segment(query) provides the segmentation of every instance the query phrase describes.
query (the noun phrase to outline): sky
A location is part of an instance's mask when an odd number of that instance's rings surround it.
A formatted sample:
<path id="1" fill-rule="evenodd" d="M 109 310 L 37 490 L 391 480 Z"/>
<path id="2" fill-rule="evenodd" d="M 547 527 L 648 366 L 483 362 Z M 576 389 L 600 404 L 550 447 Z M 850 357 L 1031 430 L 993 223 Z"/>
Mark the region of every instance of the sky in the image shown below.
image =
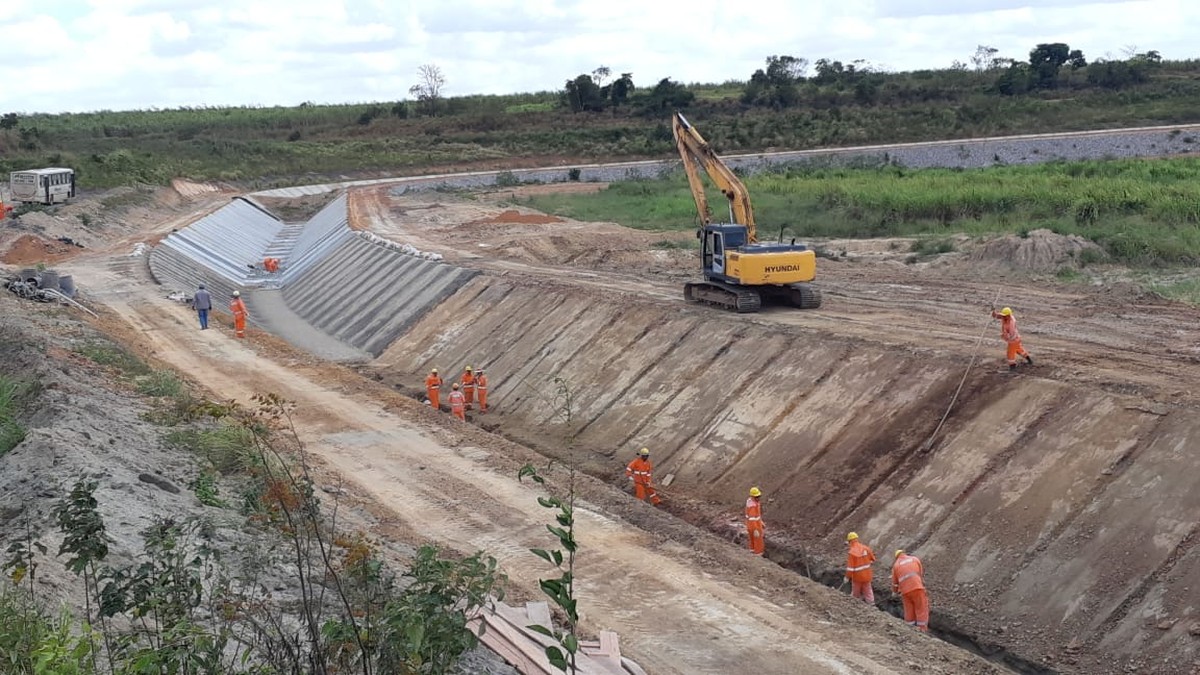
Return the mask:
<path id="1" fill-rule="evenodd" d="M 979 44 L 996 47 L 1000 55 L 1025 60 L 1031 48 L 1040 42 L 1066 42 L 1089 57 L 1123 58 L 1128 49 L 1159 51 L 1166 60 L 1200 57 L 1200 2 L 1193 0 L 828 0 L 219 0 L 0 0 L 0 112 L 74 112 L 198 106 L 256 106 L 393 101 L 409 98 L 421 64 L 435 64 L 445 76 L 445 96 L 561 90 L 565 81 L 605 65 L 615 74 L 630 72 L 636 86 L 650 86 L 665 77 L 685 83 L 745 80 L 772 54 L 849 62 L 861 58 L 874 67 L 892 71 L 948 67 L 956 60 L 967 63 Z"/>

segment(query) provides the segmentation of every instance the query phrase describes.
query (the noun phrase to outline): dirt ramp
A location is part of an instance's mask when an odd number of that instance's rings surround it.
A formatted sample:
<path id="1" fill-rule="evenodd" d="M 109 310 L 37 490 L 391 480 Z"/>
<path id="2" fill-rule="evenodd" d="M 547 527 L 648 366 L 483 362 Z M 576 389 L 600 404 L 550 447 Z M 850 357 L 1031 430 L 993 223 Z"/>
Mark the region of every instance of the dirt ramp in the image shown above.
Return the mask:
<path id="1" fill-rule="evenodd" d="M 576 444 L 569 459 L 593 474 L 620 482 L 623 465 L 640 446 L 651 447 L 660 479 L 674 475 L 667 493 L 721 511 L 736 522 L 743 494 L 753 484 L 766 491 L 769 530 L 776 545 L 797 544 L 835 569 L 841 564 L 846 531 L 858 531 L 890 565 L 889 551 L 902 547 L 918 553 L 926 564 L 939 625 L 967 635 L 982 636 L 1028 661 L 1072 673 L 1116 673 L 1127 664 L 1156 664 L 1171 672 L 1188 672 L 1199 653 L 1191 629 L 1200 591 L 1194 579 L 1200 491 L 1194 489 L 1200 458 L 1186 451 L 1200 441 L 1200 417 L 1183 407 L 1146 406 L 1140 399 L 1037 376 L 1037 367 L 1012 374 L 979 364 L 965 382 L 954 413 L 930 447 L 926 445 L 971 360 L 965 346 L 961 351 L 903 348 L 833 333 L 820 317 L 796 317 L 789 327 L 681 305 L 599 300 L 576 291 L 536 288 L 484 274 L 423 317 L 379 358 L 396 382 L 418 392 L 422 375 L 433 366 L 454 378 L 465 365 L 488 366 L 494 411 L 480 420 L 553 455 L 566 456 L 562 443 L 547 443 L 562 430 L 551 379 L 570 382 Z"/>

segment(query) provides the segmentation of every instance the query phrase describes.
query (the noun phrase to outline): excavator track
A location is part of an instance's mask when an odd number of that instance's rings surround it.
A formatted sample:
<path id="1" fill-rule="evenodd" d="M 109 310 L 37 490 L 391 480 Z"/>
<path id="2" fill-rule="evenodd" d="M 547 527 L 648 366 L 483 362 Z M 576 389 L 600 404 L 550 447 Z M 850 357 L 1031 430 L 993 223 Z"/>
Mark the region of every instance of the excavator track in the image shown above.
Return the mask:
<path id="1" fill-rule="evenodd" d="M 687 301 L 707 304 L 733 310 L 739 313 L 751 313 L 759 311 L 762 303 L 760 295 L 757 290 L 742 288 L 732 287 L 712 282 L 690 282 L 685 285 L 684 294 Z"/>
<path id="2" fill-rule="evenodd" d="M 802 309 L 818 309 L 822 303 L 822 294 L 816 286 L 808 283 L 797 283 L 785 286 L 770 286 L 755 288 L 738 287 L 712 281 L 690 282 L 685 285 L 685 298 L 690 302 L 702 303 L 733 310 L 739 313 L 751 313 L 759 311 L 764 303 L 789 305 Z"/>
<path id="3" fill-rule="evenodd" d="M 813 285 L 808 283 L 794 283 L 787 287 L 789 291 L 789 299 L 792 305 L 801 309 L 818 309 L 822 303 L 822 295 L 820 289 Z"/>

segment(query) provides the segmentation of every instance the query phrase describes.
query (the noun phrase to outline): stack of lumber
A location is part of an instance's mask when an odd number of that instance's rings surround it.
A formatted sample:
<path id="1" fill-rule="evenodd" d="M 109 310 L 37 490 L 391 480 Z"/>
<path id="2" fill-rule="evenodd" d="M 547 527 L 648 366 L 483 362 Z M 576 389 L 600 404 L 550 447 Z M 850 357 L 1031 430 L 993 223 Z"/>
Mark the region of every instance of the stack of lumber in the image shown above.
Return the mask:
<path id="1" fill-rule="evenodd" d="M 521 608 L 495 602 L 491 607 L 481 609 L 468 625 L 480 638 L 481 642 L 524 675 L 562 675 L 560 671 L 551 665 L 545 653 L 545 647 L 557 644 L 554 640 L 529 629 L 530 624 L 552 627 L 552 617 L 546 602 L 530 602 Z M 576 662 L 578 675 L 645 675 L 645 671 L 632 661 L 621 656 L 618 635 L 611 631 L 601 631 L 598 640 L 581 640 Z"/>

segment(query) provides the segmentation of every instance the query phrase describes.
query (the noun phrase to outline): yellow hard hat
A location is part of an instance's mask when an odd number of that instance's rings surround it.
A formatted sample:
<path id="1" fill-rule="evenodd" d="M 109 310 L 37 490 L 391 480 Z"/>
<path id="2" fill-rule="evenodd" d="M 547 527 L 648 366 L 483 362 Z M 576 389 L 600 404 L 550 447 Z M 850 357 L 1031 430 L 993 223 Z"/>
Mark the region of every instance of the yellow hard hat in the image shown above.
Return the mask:
<path id="1" fill-rule="evenodd" d="M 1012 312 L 1011 308 L 1007 307 L 1005 307 L 1000 310 L 1000 314 L 1003 316 L 1011 316 L 1013 312 Z"/>
<path id="2" fill-rule="evenodd" d="M 470 366 L 466 366 L 465 370 L 468 372 L 470 372 L 472 371 L 472 367 Z"/>
<path id="3" fill-rule="evenodd" d="M 438 373 L 438 369 L 436 368 L 431 369 L 432 374 L 433 373 L 436 374 Z"/>
<path id="4" fill-rule="evenodd" d="M 762 493 L 758 487 L 751 487 L 748 494 L 752 497 L 760 497 Z"/>
<path id="5" fill-rule="evenodd" d="M 902 549 L 897 549 L 895 552 L 894 557 L 898 558 L 906 552 Z"/>
<path id="6" fill-rule="evenodd" d="M 648 448 L 643 447 L 638 451 L 638 455 L 643 456 L 647 456 L 651 453 L 650 452 Z"/>
<path id="7" fill-rule="evenodd" d="M 858 536 L 856 532 L 851 532 L 847 534 L 846 540 L 849 541 L 858 540 Z"/>

